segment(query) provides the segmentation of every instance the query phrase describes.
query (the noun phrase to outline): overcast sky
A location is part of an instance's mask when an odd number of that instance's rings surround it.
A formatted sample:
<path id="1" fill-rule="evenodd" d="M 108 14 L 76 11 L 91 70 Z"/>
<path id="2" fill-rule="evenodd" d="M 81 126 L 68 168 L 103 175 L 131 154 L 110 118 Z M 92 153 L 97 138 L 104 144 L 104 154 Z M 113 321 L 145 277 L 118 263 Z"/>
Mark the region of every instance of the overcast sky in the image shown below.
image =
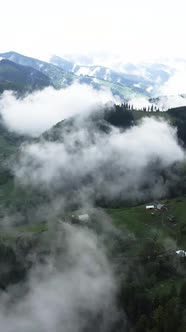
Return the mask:
<path id="1" fill-rule="evenodd" d="M 62 55 L 67 54 L 80 54 L 103 53 L 110 56 L 121 57 L 123 61 L 136 60 L 145 60 L 149 58 L 170 57 L 186 57 L 186 44 L 185 40 L 186 22 L 185 16 L 186 10 L 186 0 L 180 0 L 75 0 L 7 0 L 1 2 L 0 31 L 0 52 L 12 50 L 28 55 L 37 57 L 45 60 L 52 54 Z"/>

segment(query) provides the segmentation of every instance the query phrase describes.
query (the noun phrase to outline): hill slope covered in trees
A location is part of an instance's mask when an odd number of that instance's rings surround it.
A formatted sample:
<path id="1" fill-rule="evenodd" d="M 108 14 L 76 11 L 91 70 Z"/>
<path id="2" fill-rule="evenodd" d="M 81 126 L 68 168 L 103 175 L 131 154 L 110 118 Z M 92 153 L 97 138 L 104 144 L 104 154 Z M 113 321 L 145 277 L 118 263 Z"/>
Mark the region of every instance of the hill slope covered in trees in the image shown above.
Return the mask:
<path id="1" fill-rule="evenodd" d="M 45 270 L 48 260 L 53 263 L 61 278 L 70 271 L 77 277 L 84 278 L 82 271 L 85 261 L 85 274 L 88 279 L 88 285 L 85 293 L 92 297 L 95 291 L 91 287 L 99 282 L 101 268 L 105 258 L 101 255 L 101 263 L 94 262 L 99 256 L 95 248 L 103 248 L 114 275 L 117 289 L 115 302 L 112 306 L 112 321 L 108 320 L 107 311 L 102 303 L 98 310 L 83 306 L 83 311 L 79 314 L 89 332 L 96 326 L 97 331 L 128 332 L 185 332 L 186 294 L 186 257 L 178 255 L 175 251 L 186 250 L 186 220 L 185 199 L 186 191 L 185 185 L 186 171 L 185 162 L 176 162 L 172 165 L 164 167 L 160 162 L 155 160 L 144 169 L 145 178 L 140 184 L 140 192 L 148 194 L 129 200 L 129 190 L 127 196 L 122 196 L 122 192 L 113 192 L 111 197 L 107 191 L 102 190 L 107 182 L 113 187 L 118 177 L 128 179 L 129 171 L 122 168 L 125 164 L 117 164 L 119 150 L 113 150 L 111 158 L 107 160 L 107 146 L 111 147 L 118 142 L 114 139 L 139 127 L 139 122 L 143 119 L 165 119 L 178 127 L 178 136 L 183 145 L 186 144 L 182 129 L 186 125 L 185 108 L 173 109 L 163 113 L 158 111 L 139 111 L 127 104 L 122 104 L 100 110 L 83 117 L 77 116 L 60 122 L 36 139 L 29 139 L 10 132 L 1 124 L 0 132 L 1 156 L 0 193 L 0 268 L 0 288 L 16 301 L 20 301 L 22 294 L 27 297 L 31 286 L 28 282 L 32 277 L 33 269 L 37 267 L 34 277 L 36 283 L 38 270 L 43 270 L 50 280 L 51 275 Z M 151 191 L 156 183 L 156 179 L 160 180 L 160 185 L 167 188 L 167 193 L 155 200 L 150 195 Z M 45 285 L 50 291 L 54 299 L 53 288 L 39 275 L 38 291 Z M 151 210 L 145 209 L 148 204 L 161 204 L 165 209 L 155 208 Z M 10 290 L 16 286 L 23 291 L 18 294 Z M 85 301 L 84 288 L 82 284 L 80 299 Z M 96 150 L 97 144 L 103 145 L 103 150 Z M 82 162 L 87 160 L 85 153 L 89 153 L 89 163 Z M 94 163 L 93 155 L 97 161 L 92 169 L 90 165 Z M 103 280 L 102 289 L 109 279 Z M 57 292 L 61 291 L 61 283 L 59 283 Z M 99 242 L 92 242 L 95 235 Z M 72 236 L 72 242 L 68 242 L 68 236 Z M 106 294 L 111 293 L 112 287 L 107 290 Z M 114 140 L 109 144 L 111 134 Z M 109 273 L 106 269 L 107 278 L 109 278 Z M 46 168 L 42 166 L 46 161 Z M 52 172 L 53 164 L 56 168 Z M 87 262 L 91 262 L 91 268 Z M 116 159 L 116 164 L 112 163 Z"/>

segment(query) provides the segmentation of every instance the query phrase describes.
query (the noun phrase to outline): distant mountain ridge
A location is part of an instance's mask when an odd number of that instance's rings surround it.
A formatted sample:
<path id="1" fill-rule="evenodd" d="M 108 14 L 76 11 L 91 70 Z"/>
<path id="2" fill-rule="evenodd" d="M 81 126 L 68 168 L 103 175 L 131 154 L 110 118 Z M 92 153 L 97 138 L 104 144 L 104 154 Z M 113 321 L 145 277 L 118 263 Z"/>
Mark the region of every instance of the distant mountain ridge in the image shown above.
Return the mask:
<path id="1" fill-rule="evenodd" d="M 50 80 L 54 87 L 59 88 L 65 87 L 69 85 L 74 80 L 75 76 L 75 75 L 67 73 L 65 71 L 58 67 L 46 62 L 33 58 L 22 55 L 15 52 L 9 52 L 5 53 L 1 53 L 0 56 L 1 58 L 10 60 L 11 61 L 23 66 L 28 66 L 34 68 L 34 69 L 39 71 L 43 74 L 49 77 Z"/>
<path id="2" fill-rule="evenodd" d="M 84 75 L 78 72 L 78 67 L 73 64 L 73 68 L 71 62 L 63 59 L 63 69 L 59 65 L 62 63 L 55 62 L 54 64 L 43 61 L 33 58 L 22 55 L 15 52 L 9 52 L 5 53 L 1 53 L 0 56 L 2 59 L 6 59 L 10 61 L 14 62 L 19 65 L 32 67 L 48 77 L 52 85 L 57 89 L 62 88 L 69 86 L 73 83 L 77 82 L 81 84 L 87 84 L 98 90 L 102 88 L 109 88 L 113 94 L 118 96 L 122 99 L 129 99 L 133 98 L 137 96 L 145 96 L 149 97 L 151 95 L 147 90 L 147 84 L 144 83 L 143 86 L 139 86 L 136 79 L 123 78 L 122 82 L 116 73 L 110 72 L 111 78 L 106 76 L 107 68 L 100 68 L 100 75 L 96 69 L 96 68 L 90 70 L 95 72 L 95 76 L 93 76 L 89 69 Z"/>
<path id="3" fill-rule="evenodd" d="M 137 92 L 142 92 L 144 95 L 144 92 L 147 96 L 149 92 L 148 89 L 152 84 L 152 82 L 147 80 L 143 79 L 136 75 L 131 75 L 127 74 L 119 73 L 108 68 L 101 66 L 81 66 L 56 56 L 53 56 L 50 61 L 52 63 L 60 67 L 64 70 L 70 71 L 70 72 L 74 73 L 79 76 L 86 76 L 93 77 L 97 79 L 103 80 L 124 86 L 126 86 L 132 89 Z"/>
<path id="4" fill-rule="evenodd" d="M 11 61 L 6 59 L 2 59 L 1 61 L 0 59 L 0 92 L 3 92 L 5 89 L 10 90 L 14 90 L 20 92 L 32 91 L 35 90 L 44 88 L 50 86 L 52 83 L 48 77 L 39 71 L 31 67 L 19 65 Z"/>
<path id="5" fill-rule="evenodd" d="M 120 71 L 117 71 L 101 65 L 81 65 L 71 61 L 67 60 L 55 55 L 53 55 L 50 60 L 51 63 L 56 65 L 62 68 L 63 70 L 72 72 L 79 76 L 83 75 L 84 77 L 85 75 L 99 79 L 101 79 L 117 84 L 125 85 L 136 91 L 143 91 L 143 95 L 151 96 L 156 95 L 160 86 L 167 82 L 174 72 L 174 68 L 164 64 L 159 63 L 135 64 L 123 64 Z"/>
<path id="6" fill-rule="evenodd" d="M 42 89 L 46 86 L 52 86 L 57 89 L 65 88 L 75 83 L 86 84 L 98 90 L 105 88 L 109 88 L 115 96 L 119 96 L 122 101 L 129 100 L 139 97 L 143 97 L 152 98 L 161 95 L 161 87 L 171 78 L 175 71 L 175 68 L 169 64 L 159 63 L 134 64 L 130 63 L 119 66 L 117 71 L 101 65 L 83 65 L 77 64 L 71 60 L 65 59 L 55 55 L 51 57 L 50 62 L 43 61 L 14 52 L 0 53 L 0 59 L 8 60 L 18 65 L 28 67 L 39 72 L 43 75 L 43 79 L 45 83 L 38 84 L 38 89 Z M 19 90 L 20 79 L 16 82 L 1 81 L 0 93 L 7 89 Z M 23 78 L 22 87 L 24 84 L 26 90 L 28 89 Z M 118 71 L 120 67 L 122 71 Z"/>

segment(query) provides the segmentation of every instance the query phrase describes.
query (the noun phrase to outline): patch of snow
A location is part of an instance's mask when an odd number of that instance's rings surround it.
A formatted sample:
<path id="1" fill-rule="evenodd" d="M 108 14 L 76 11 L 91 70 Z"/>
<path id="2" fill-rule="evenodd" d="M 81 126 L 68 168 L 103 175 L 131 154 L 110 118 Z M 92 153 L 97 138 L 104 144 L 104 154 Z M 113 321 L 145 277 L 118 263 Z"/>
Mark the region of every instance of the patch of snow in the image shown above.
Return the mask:
<path id="1" fill-rule="evenodd" d="M 93 78 L 93 82 L 95 83 L 99 83 L 99 80 L 97 78 Z"/>
<path id="2" fill-rule="evenodd" d="M 141 87 L 140 83 L 135 83 L 137 84 L 133 84 L 134 87 L 141 88 Z"/>
<path id="3" fill-rule="evenodd" d="M 154 87 L 150 86 L 147 88 L 146 89 L 147 92 L 150 92 L 154 89 L 152 88 Z"/>
<path id="4" fill-rule="evenodd" d="M 75 70 L 77 66 L 78 65 L 74 64 L 72 70 L 72 72 L 75 72 Z"/>
<path id="5" fill-rule="evenodd" d="M 106 72 L 104 76 L 104 80 L 109 80 L 107 81 L 111 80 L 110 74 L 111 70 L 108 68 L 107 67 Z"/>

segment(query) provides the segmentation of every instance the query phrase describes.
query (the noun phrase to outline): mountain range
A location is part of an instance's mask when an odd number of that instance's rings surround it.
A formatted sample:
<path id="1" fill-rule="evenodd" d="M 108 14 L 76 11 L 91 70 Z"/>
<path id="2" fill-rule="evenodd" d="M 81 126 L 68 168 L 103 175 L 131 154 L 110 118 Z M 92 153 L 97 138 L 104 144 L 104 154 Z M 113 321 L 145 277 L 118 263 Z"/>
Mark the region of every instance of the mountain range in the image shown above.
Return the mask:
<path id="1" fill-rule="evenodd" d="M 0 62 L 0 92 L 3 92 L 5 90 L 15 90 L 19 92 L 27 92 L 35 90 L 44 88 L 51 85 L 52 83 L 49 77 L 32 67 L 28 66 L 23 66 L 11 61 L 6 59 L 2 59 Z"/>
<path id="2" fill-rule="evenodd" d="M 55 55 L 51 57 L 50 62 L 66 71 L 72 72 L 79 76 L 88 76 L 118 84 L 129 87 L 137 92 L 141 91 L 145 95 L 155 95 L 158 93 L 159 87 L 169 80 L 170 77 L 174 74 L 175 70 L 173 67 L 160 63 L 133 64 L 129 63 L 121 66 L 119 71 L 114 70 L 104 66 L 76 64 L 75 62 L 69 61 L 58 56 Z"/>
<path id="3" fill-rule="evenodd" d="M 118 71 L 102 66 L 77 64 L 72 61 L 64 59 L 58 56 L 52 56 L 49 62 L 42 61 L 37 59 L 19 54 L 15 52 L 0 53 L 0 92 L 9 89 L 20 91 L 41 89 L 47 86 L 52 86 L 57 89 L 64 88 L 69 86 L 74 83 L 87 84 L 98 90 L 105 88 L 109 88 L 114 95 L 118 96 L 123 100 L 128 100 L 136 97 L 143 96 L 150 98 L 158 94 L 159 87 L 167 81 L 174 74 L 174 69 L 163 64 L 146 64 L 141 65 L 127 64 L 122 66 L 122 71 Z"/>

